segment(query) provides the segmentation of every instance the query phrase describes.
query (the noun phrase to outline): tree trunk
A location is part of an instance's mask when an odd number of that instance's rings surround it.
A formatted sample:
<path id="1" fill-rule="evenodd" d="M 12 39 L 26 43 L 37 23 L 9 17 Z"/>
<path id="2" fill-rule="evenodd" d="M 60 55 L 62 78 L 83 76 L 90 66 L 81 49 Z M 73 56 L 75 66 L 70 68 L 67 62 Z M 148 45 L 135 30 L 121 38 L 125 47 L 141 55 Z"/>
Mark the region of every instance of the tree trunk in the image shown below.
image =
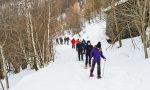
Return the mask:
<path id="1" fill-rule="evenodd" d="M 47 63 L 46 61 L 47 64 L 50 60 L 50 28 L 51 18 L 51 14 L 52 4 L 51 0 L 49 0 L 49 4 L 48 9 L 49 13 L 48 18 L 48 22 L 47 26 L 48 30 L 47 33 L 48 31 L 47 35 L 47 39 L 46 50 L 46 59 Z"/>
<path id="2" fill-rule="evenodd" d="M 42 48 L 42 55 L 43 65 L 45 62 L 45 44 L 46 34 L 47 32 L 44 33 L 44 38 Z"/>
<path id="3" fill-rule="evenodd" d="M 135 45 L 134 44 L 132 35 L 130 27 L 128 23 L 127 24 L 129 30 L 131 41 L 133 45 L 133 46 L 135 50 Z"/>
<path id="4" fill-rule="evenodd" d="M 142 32 L 143 37 L 141 38 L 143 38 L 143 42 L 144 48 L 145 58 L 148 58 L 147 45 L 147 44 L 146 40 L 147 42 L 146 37 L 145 25 L 143 24 L 145 24 L 144 19 L 142 23 L 141 22 L 142 26 L 141 24 L 142 28 L 142 30 L 143 34 Z"/>
<path id="5" fill-rule="evenodd" d="M 3 48 L 2 44 L 1 46 L 0 44 L 0 50 L 3 63 L 3 67 L 4 71 L 3 72 L 5 73 L 3 73 L 5 77 L 6 81 L 6 86 L 8 90 L 9 88 L 9 83 L 7 75 L 6 62 L 4 55 Z"/>
<path id="6" fill-rule="evenodd" d="M 28 59 L 25 49 L 23 41 L 21 37 L 21 36 L 20 34 L 19 39 L 20 46 L 24 54 L 24 59 L 22 59 L 23 64 L 21 65 L 22 69 L 26 69 L 27 67 L 27 63 Z"/>
<path id="7" fill-rule="evenodd" d="M 4 86 L 0 78 L 0 82 L 2 89 L 3 90 L 4 90 Z"/>
<path id="8" fill-rule="evenodd" d="M 34 66 L 35 70 L 38 70 L 37 62 L 38 60 L 38 55 L 36 49 L 35 41 L 34 36 L 34 31 L 33 29 L 32 18 L 29 10 L 28 13 L 28 17 L 30 22 L 31 36 L 32 44 L 34 52 L 34 56 L 35 54 L 34 59 L 35 57 L 34 62 Z"/>
<path id="9" fill-rule="evenodd" d="M 137 7 L 139 11 L 140 16 L 143 16 L 139 19 L 141 20 L 139 31 L 141 30 L 141 39 L 143 43 L 144 48 L 145 58 L 148 58 L 147 45 L 146 40 L 147 42 L 146 37 L 146 26 L 145 28 L 146 24 L 145 20 L 146 16 L 147 2 L 147 0 L 144 1 L 144 6 L 142 5 L 141 4 L 140 0 L 137 0 L 137 3 L 138 7 Z"/>
<path id="10" fill-rule="evenodd" d="M 114 15 L 113 19 L 114 17 L 115 28 L 118 35 L 117 39 L 118 37 L 119 47 L 122 47 L 121 37 L 121 33 L 119 33 L 119 31 L 117 19 L 116 14 L 117 16 L 114 3 L 114 0 L 113 1 L 113 17 Z"/>

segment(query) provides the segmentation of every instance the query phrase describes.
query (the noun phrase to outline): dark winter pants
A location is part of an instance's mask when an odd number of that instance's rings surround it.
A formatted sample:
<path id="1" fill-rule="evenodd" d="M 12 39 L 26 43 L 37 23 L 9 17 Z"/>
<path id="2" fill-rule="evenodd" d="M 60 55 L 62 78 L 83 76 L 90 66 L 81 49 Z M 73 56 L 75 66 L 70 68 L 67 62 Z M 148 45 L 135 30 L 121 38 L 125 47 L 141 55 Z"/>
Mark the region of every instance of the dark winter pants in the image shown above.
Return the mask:
<path id="1" fill-rule="evenodd" d="M 67 45 L 69 45 L 69 41 L 67 41 Z"/>
<path id="2" fill-rule="evenodd" d="M 90 55 L 86 54 L 86 58 L 85 65 L 86 67 L 88 63 L 90 67 L 91 65 L 91 59 Z"/>
<path id="3" fill-rule="evenodd" d="M 75 45 L 72 45 L 72 48 L 75 48 Z"/>
<path id="4" fill-rule="evenodd" d="M 83 55 L 82 50 L 78 50 L 78 57 L 80 62 L 80 56 L 82 61 L 83 59 Z"/>
<path id="5" fill-rule="evenodd" d="M 59 44 L 58 40 L 56 43 Z"/>
<path id="6" fill-rule="evenodd" d="M 60 41 L 61 44 L 63 44 L 63 41 Z"/>
<path id="7" fill-rule="evenodd" d="M 101 69 L 100 60 L 99 62 L 95 62 L 93 60 L 92 65 L 90 72 L 90 75 L 92 75 L 95 67 L 95 64 L 97 63 L 97 76 L 101 76 Z"/>
<path id="8" fill-rule="evenodd" d="M 83 54 L 87 53 L 86 52 L 85 48 L 84 50 L 83 48 Z"/>
<path id="9" fill-rule="evenodd" d="M 78 49 L 77 48 L 77 44 L 75 46 L 76 48 L 76 52 Z"/>
<path id="10" fill-rule="evenodd" d="M 66 40 L 64 40 L 64 44 L 66 44 Z"/>

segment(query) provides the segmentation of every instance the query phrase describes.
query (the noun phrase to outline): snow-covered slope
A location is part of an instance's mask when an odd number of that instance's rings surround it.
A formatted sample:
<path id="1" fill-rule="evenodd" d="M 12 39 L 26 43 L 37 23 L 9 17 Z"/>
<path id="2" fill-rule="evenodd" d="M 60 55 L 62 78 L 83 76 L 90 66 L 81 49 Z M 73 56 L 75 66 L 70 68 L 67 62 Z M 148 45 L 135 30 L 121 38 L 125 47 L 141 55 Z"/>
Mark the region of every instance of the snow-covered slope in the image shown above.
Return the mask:
<path id="1" fill-rule="evenodd" d="M 13 82 L 16 84 L 11 86 L 12 87 L 8 90 L 150 90 L 149 86 L 150 80 L 149 75 L 150 77 L 150 59 L 145 60 L 144 58 L 143 51 L 143 46 L 142 45 L 139 37 L 134 38 L 135 48 L 133 47 L 131 39 L 129 39 L 123 40 L 123 47 L 121 48 L 117 48 L 117 42 L 112 49 L 107 47 L 111 46 L 106 42 L 105 29 L 105 22 L 103 21 L 98 22 L 100 23 L 93 23 L 89 25 L 87 22 L 85 29 L 80 33 L 82 37 L 80 38 L 83 38 L 87 40 L 91 40 L 92 44 L 94 44 L 94 45 L 99 41 L 101 41 L 104 54 L 106 56 L 107 60 L 105 63 L 105 69 L 104 66 L 104 61 L 101 62 L 102 68 L 103 78 L 101 79 L 97 79 L 96 77 L 90 78 L 89 77 L 90 68 L 86 69 L 84 69 L 84 61 L 78 61 L 77 58 L 77 53 L 76 51 L 71 49 L 71 45 L 60 45 L 56 46 L 56 54 L 55 61 L 54 63 L 50 63 L 50 65 L 45 68 L 41 69 L 37 72 L 33 73 L 29 75 L 23 75 L 25 76 L 20 79 L 19 78 L 19 82 Z M 94 74 L 96 75 L 96 67 L 95 70 Z M 103 70 L 105 70 L 104 72 L 103 74 Z M 16 78 L 15 75 L 14 78 Z"/>

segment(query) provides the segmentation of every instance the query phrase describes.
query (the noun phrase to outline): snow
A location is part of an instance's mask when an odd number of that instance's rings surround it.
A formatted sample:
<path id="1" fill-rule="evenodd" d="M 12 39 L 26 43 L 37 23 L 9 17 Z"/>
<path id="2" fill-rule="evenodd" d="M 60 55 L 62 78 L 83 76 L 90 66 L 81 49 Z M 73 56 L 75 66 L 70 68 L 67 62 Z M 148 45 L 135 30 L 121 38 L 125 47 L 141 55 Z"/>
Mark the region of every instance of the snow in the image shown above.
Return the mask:
<path id="1" fill-rule="evenodd" d="M 105 34 L 105 30 L 106 24 L 102 19 L 101 21 L 90 24 L 86 23 L 85 26 L 84 30 L 80 33 L 82 37 L 80 38 L 83 38 L 87 40 L 90 40 L 93 45 L 96 45 L 98 41 L 105 42 L 106 44 L 105 39 L 107 38 Z"/>
<path id="2" fill-rule="evenodd" d="M 94 71 L 95 77 L 91 78 L 89 78 L 89 76 L 90 68 L 86 69 L 84 69 L 84 61 L 78 61 L 77 58 L 77 54 L 76 50 L 71 49 L 71 45 L 57 45 L 56 47 L 56 51 L 55 62 L 51 62 L 50 65 L 37 71 L 37 72 L 29 70 L 26 70 L 16 75 L 10 75 L 9 79 L 11 83 L 10 88 L 9 90 L 150 90 L 149 86 L 150 80 L 149 75 L 150 77 L 150 58 L 145 60 L 144 57 L 143 50 L 143 46 L 141 42 L 140 37 L 133 38 L 133 41 L 135 45 L 135 48 L 133 47 L 131 39 L 127 39 L 123 40 L 123 47 L 117 49 L 118 45 L 118 41 L 112 48 L 106 41 L 105 30 L 106 24 L 103 20 L 98 23 L 94 23 L 90 24 L 86 23 L 85 26 L 84 30 L 80 33 L 82 39 L 91 40 L 92 44 L 94 45 L 99 41 L 101 41 L 104 54 L 108 60 L 105 62 L 102 60 L 101 64 L 102 66 L 102 79 L 97 79 L 96 76 L 96 66 Z M 104 74 L 103 72 L 104 69 Z M 104 66 L 105 63 L 105 67 Z"/>
<path id="3" fill-rule="evenodd" d="M 122 4 L 128 1 L 129 0 L 121 0 L 117 2 L 113 5 L 116 6 Z M 112 6 L 110 6 L 106 8 L 102 11 L 106 12 L 112 8 Z"/>

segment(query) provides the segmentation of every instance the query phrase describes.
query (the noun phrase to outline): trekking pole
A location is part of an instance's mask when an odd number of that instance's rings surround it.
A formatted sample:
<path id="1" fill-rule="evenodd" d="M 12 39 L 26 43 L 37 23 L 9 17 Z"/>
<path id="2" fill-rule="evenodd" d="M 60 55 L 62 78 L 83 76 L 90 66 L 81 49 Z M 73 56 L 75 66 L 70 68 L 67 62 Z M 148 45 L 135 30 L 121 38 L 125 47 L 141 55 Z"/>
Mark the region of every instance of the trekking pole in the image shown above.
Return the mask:
<path id="1" fill-rule="evenodd" d="M 84 54 L 83 57 L 83 68 L 85 64 Z"/>
<path id="2" fill-rule="evenodd" d="M 104 61 L 103 71 L 102 76 L 104 76 L 105 66 L 105 62 L 107 61 Z"/>

